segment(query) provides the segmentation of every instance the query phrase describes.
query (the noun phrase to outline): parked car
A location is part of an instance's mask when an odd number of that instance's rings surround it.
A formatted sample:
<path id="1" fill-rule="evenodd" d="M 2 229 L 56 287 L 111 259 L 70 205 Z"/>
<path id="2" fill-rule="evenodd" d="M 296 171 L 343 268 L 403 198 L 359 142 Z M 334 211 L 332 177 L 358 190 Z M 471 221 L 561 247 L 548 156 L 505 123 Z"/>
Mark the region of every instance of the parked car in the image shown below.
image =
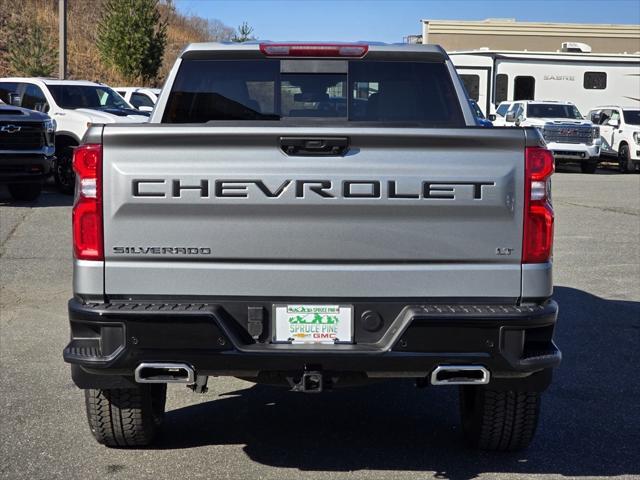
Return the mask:
<path id="1" fill-rule="evenodd" d="M 640 170 L 640 107 L 602 106 L 589 111 L 589 117 L 594 124 L 599 125 L 602 144 L 602 155 L 617 157 L 620 172 L 632 172 Z"/>
<path id="2" fill-rule="evenodd" d="M 80 142 L 90 125 L 96 123 L 131 123 L 148 121 L 149 113 L 136 110 L 108 86 L 92 82 L 72 80 L 59 80 L 43 78 L 1 78 L 0 83 L 0 98 L 6 103 L 46 113 L 56 120 L 55 150 L 54 177 L 59 190 L 70 195 L 74 189 L 75 177 L 71 163 L 73 150 Z"/>
<path id="3" fill-rule="evenodd" d="M 536 128 L 475 129 L 476 118 L 445 50 L 433 45 L 327 44 L 205 44 L 193 44 L 181 53 L 147 125 L 93 125 L 73 157 L 80 180 L 74 207 L 74 294 L 69 303 L 70 341 L 64 351 L 74 383 L 85 391 L 87 418 L 95 439 L 108 446 L 135 447 L 151 443 L 163 420 L 167 383 L 183 383 L 202 393 L 210 376 L 232 376 L 315 394 L 334 387 L 360 385 L 386 378 L 411 378 L 419 385 L 460 386 L 462 431 L 471 444 L 488 450 L 514 450 L 526 447 L 535 435 L 541 396 L 562 356 L 552 339 L 558 308 L 552 298 L 553 212 L 550 193 L 553 157 Z M 337 102 L 351 86 L 357 85 L 358 97 Z M 316 402 L 319 421 L 326 421 L 321 404 Z"/>
<path id="4" fill-rule="evenodd" d="M 55 146 L 55 131 L 56 123 L 46 114 L 39 112 L 7 105 L 0 99 L 0 184 L 6 184 L 11 195 L 14 199 L 28 201 L 35 200 L 40 194 L 44 180 L 49 176 L 51 172 Z"/>
<path id="5" fill-rule="evenodd" d="M 152 111 L 156 103 L 161 90 L 162 89 L 156 88 L 123 87 L 117 87 L 113 89 L 122 96 L 126 101 L 139 110 L 148 112 Z"/>
<path id="6" fill-rule="evenodd" d="M 525 100 L 513 102 L 508 111 L 505 118 L 506 125 L 519 127 L 532 126 L 537 128 L 543 136 L 548 147 L 553 152 L 556 163 L 563 162 L 578 162 L 583 173 L 595 173 L 599 162 L 601 141 L 599 127 L 584 118 L 575 105 L 570 102 Z"/>
<path id="7" fill-rule="evenodd" d="M 496 110 L 495 114 L 492 114 L 488 117 L 492 122 L 495 127 L 502 126 L 506 126 L 506 114 L 510 107 L 512 102 L 505 101 L 499 104 Z"/>

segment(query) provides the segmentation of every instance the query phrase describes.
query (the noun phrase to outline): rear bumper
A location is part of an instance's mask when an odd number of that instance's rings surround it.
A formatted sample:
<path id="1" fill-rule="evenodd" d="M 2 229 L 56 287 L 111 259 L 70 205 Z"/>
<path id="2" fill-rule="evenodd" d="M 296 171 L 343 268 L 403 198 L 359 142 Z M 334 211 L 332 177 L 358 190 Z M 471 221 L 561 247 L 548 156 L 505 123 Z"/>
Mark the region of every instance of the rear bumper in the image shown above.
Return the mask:
<path id="1" fill-rule="evenodd" d="M 0 152 L 0 183 L 24 183 L 39 182 L 44 180 L 51 174 L 54 157 L 49 157 L 43 154 L 4 154 Z"/>
<path id="2" fill-rule="evenodd" d="M 309 368 L 338 373 L 358 372 L 370 377 L 427 377 L 438 365 L 449 364 L 481 365 L 490 370 L 493 379 L 523 377 L 559 365 L 562 356 L 552 340 L 558 308 L 553 300 L 540 305 L 513 306 L 503 305 L 452 305 L 391 302 L 354 302 L 354 343 L 318 347 L 314 346 L 270 343 L 270 303 L 258 301 L 223 301 L 219 303 L 136 303 L 84 304 L 72 298 L 69 303 L 71 341 L 64 351 L 64 360 L 74 365 L 74 379 L 81 388 L 93 387 L 91 378 L 114 375 L 131 379 L 135 369 L 141 362 L 178 362 L 190 364 L 199 375 L 228 375 L 254 378 L 269 372 L 300 372 Z M 377 312 L 383 320 L 376 331 L 360 317 L 368 310 Z"/>

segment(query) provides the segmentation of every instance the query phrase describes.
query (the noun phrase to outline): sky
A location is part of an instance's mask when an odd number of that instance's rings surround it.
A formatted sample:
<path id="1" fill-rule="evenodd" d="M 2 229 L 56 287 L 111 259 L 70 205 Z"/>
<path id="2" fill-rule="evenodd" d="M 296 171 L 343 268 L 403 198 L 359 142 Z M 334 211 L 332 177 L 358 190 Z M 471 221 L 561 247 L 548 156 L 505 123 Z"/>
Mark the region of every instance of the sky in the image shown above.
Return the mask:
<path id="1" fill-rule="evenodd" d="M 174 4 L 183 13 L 219 20 L 231 27 L 236 27 L 246 21 L 255 29 L 254 34 L 262 40 L 347 41 L 364 40 L 390 42 L 400 42 L 408 35 L 421 33 L 420 19 L 464 20 L 483 20 L 487 18 L 514 18 L 519 21 L 550 22 L 640 24 L 640 0 L 403 0 L 190 0 L 174 0 Z"/>

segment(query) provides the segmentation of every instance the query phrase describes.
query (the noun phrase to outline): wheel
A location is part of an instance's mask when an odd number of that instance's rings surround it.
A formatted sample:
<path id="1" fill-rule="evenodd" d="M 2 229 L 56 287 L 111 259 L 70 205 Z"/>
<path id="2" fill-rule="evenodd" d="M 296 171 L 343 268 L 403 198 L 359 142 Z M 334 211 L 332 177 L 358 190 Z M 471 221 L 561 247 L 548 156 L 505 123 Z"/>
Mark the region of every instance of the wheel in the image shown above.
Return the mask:
<path id="1" fill-rule="evenodd" d="M 586 161 L 587 162 L 582 162 L 580 165 L 582 173 L 592 174 L 595 173 L 598 165 L 597 160 L 596 162 Z"/>
<path id="2" fill-rule="evenodd" d="M 460 386 L 460 409 L 463 433 L 467 442 L 473 447 L 485 450 L 498 451 L 514 451 L 526 448 L 533 439 L 538 422 L 540 401 L 540 396 L 539 392 L 513 391 L 499 391 L 480 386 Z"/>
<path id="3" fill-rule="evenodd" d="M 166 398 L 166 384 L 151 384 L 129 389 L 108 389 L 104 390 L 90 389 L 85 390 L 85 399 L 88 422 L 94 436 L 98 442 L 110 447 L 125 447 L 144 446 L 152 443 L 163 422 Z"/>
<path id="4" fill-rule="evenodd" d="M 15 184 L 9 184 L 8 189 L 10 194 L 15 200 L 24 201 L 32 201 L 36 199 L 40 195 L 42 188 L 42 183 L 17 183 Z"/>
<path id="5" fill-rule="evenodd" d="M 633 173 L 635 170 L 635 166 L 631 158 L 629 149 L 628 145 L 624 144 L 620 146 L 618 154 L 618 168 L 621 173 Z"/>
<path id="6" fill-rule="evenodd" d="M 75 174 L 72 166 L 73 146 L 64 145 L 56 149 L 56 159 L 54 165 L 54 177 L 56 185 L 60 192 L 66 194 L 73 194 L 75 187 Z"/>

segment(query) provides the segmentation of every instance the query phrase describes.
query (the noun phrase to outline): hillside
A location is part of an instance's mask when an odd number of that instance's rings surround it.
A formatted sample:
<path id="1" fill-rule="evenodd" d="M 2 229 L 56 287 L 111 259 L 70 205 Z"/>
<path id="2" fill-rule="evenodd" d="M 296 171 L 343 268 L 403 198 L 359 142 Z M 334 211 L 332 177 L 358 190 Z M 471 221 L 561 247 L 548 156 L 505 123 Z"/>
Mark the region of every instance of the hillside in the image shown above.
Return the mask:
<path id="1" fill-rule="evenodd" d="M 101 7 L 104 0 L 68 0 L 67 33 L 68 78 L 93 80 L 115 85 L 123 82 L 118 73 L 112 69 L 102 64 L 96 45 L 96 25 L 100 17 Z M 58 0 L 0 0 L 0 77 L 11 75 L 20 75 L 21 72 L 12 71 L 7 59 L 7 41 L 13 33 L 22 36 L 29 35 L 29 27 L 34 24 L 40 25 L 51 44 L 57 48 L 58 42 Z M 162 16 L 168 20 L 168 39 L 162 68 L 157 83 L 161 84 L 180 51 L 189 43 L 194 42 L 230 39 L 235 30 L 216 20 L 209 20 L 195 16 L 185 16 L 178 13 L 170 0 L 164 0 L 161 6 Z"/>

